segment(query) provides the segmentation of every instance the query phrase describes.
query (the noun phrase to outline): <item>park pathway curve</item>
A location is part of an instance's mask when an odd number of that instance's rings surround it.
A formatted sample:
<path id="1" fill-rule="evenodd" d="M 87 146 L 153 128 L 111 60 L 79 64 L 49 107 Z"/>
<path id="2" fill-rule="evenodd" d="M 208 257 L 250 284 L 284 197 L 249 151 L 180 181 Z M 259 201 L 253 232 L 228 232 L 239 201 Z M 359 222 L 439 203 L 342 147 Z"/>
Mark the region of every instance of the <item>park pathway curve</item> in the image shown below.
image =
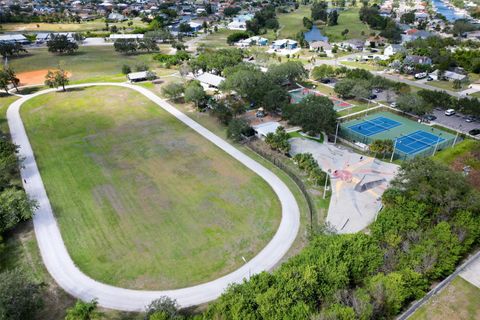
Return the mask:
<path id="1" fill-rule="evenodd" d="M 159 291 L 149 291 L 126 289 L 100 283 L 89 277 L 76 267 L 67 250 L 64 243 L 35 160 L 34 153 L 32 149 L 20 115 L 20 106 L 31 98 L 57 90 L 51 89 L 40 91 L 17 100 L 10 105 L 7 112 L 7 117 L 13 142 L 19 146 L 19 156 L 25 159 L 21 171 L 22 178 L 26 181 L 24 185 L 26 191 L 31 198 L 37 200 L 40 207 L 36 210 L 33 220 L 36 237 L 44 264 L 55 281 L 67 292 L 77 298 L 87 301 L 96 298 L 102 307 L 127 311 L 142 311 L 153 300 L 163 296 L 168 296 L 177 300 L 181 307 L 187 307 L 209 302 L 219 297 L 230 283 L 240 283 L 251 274 L 256 274 L 263 271 L 272 269 L 282 258 L 287 252 L 296 238 L 300 224 L 300 217 L 298 205 L 292 193 L 282 180 L 269 170 L 184 114 L 166 101 L 160 98 L 148 89 L 135 85 L 124 83 L 91 83 L 85 84 L 68 86 L 68 88 L 75 88 L 97 86 L 115 86 L 134 90 L 139 92 L 243 164 L 265 180 L 272 188 L 278 197 L 282 208 L 282 217 L 278 230 L 268 244 L 253 258 L 241 267 L 231 273 L 212 281 L 194 286 L 179 289 Z"/>

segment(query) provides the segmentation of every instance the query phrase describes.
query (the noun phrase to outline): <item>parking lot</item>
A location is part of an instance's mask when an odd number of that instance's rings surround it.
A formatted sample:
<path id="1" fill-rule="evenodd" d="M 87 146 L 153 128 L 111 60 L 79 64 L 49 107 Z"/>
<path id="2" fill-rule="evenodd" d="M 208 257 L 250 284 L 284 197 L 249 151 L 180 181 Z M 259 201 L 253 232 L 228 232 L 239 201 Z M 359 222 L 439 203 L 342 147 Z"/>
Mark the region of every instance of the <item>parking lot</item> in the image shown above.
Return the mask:
<path id="1" fill-rule="evenodd" d="M 434 122 L 441 124 L 460 131 L 466 133 L 470 130 L 480 128 L 480 124 L 478 121 L 469 123 L 465 121 L 465 116 L 461 114 L 457 113 L 451 116 L 446 116 L 443 110 L 434 110 L 433 113 L 437 118 Z"/>

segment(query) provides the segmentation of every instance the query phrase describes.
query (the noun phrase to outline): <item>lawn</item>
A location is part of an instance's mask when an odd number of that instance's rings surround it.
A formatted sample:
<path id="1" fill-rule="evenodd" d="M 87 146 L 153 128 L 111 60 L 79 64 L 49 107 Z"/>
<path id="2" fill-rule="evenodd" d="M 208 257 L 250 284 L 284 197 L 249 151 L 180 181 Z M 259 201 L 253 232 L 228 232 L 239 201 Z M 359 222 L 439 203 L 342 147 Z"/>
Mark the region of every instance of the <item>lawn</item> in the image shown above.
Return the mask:
<path id="1" fill-rule="evenodd" d="M 45 23 L 41 22 L 37 23 L 2 23 L 2 29 L 6 32 L 21 32 L 25 33 L 32 32 L 73 32 L 96 31 L 104 31 L 105 25 L 105 21 L 102 19 L 96 19 L 96 20 L 79 23 Z M 113 23 L 109 23 L 110 28 L 115 25 L 121 31 L 125 26 L 126 30 L 131 30 L 135 27 L 144 27 L 147 25 L 139 19 L 132 19 L 133 25 L 128 27 L 128 21 Z"/>
<path id="2" fill-rule="evenodd" d="M 359 6 L 354 8 L 349 8 L 344 11 L 339 11 L 338 25 L 334 26 L 325 26 L 321 27 L 322 32 L 328 37 L 330 42 L 336 42 L 348 39 L 355 39 L 359 38 L 363 39 L 367 38 L 372 31 L 368 25 L 363 23 L 359 19 Z M 350 30 L 345 37 L 340 34 L 346 29 Z"/>
<path id="3" fill-rule="evenodd" d="M 341 110 L 337 112 L 339 116 L 345 116 L 354 113 L 362 111 L 375 107 L 375 104 L 360 104 L 362 105 L 357 105 L 353 107 L 342 110 Z"/>
<path id="4" fill-rule="evenodd" d="M 346 66 L 363 69 L 370 71 L 380 71 L 385 69 L 386 68 L 375 64 L 373 63 L 375 62 L 368 62 L 348 61 L 341 61 L 340 64 L 342 64 Z"/>
<path id="5" fill-rule="evenodd" d="M 432 298 L 409 318 L 415 320 L 433 319 L 438 320 L 469 320 L 480 319 L 480 289 L 474 286 L 462 278 L 461 277 L 457 277 L 445 288 L 437 295 Z"/>
<path id="6" fill-rule="evenodd" d="M 227 44 L 227 38 L 229 35 L 239 31 L 235 30 L 223 29 L 219 29 L 218 31 L 207 35 L 202 40 L 198 41 L 197 46 L 200 46 L 209 49 L 215 49 L 231 47 Z"/>
<path id="7" fill-rule="evenodd" d="M 18 73 L 46 69 L 51 69 L 58 68 L 60 63 L 72 74 L 71 79 L 72 82 L 86 81 L 126 81 L 125 76 L 121 74 L 122 65 L 126 64 L 135 70 L 135 66 L 145 64 L 149 66 L 154 70 L 159 69 L 159 64 L 152 59 L 153 54 L 126 55 L 118 54 L 111 46 L 90 46 L 88 47 L 80 47 L 77 53 L 70 55 L 55 55 L 50 53 L 45 49 L 29 49 L 29 54 L 9 60 L 10 66 Z"/>
<path id="8" fill-rule="evenodd" d="M 278 19 L 280 26 L 279 35 L 279 39 L 286 38 L 296 39 L 296 34 L 301 31 L 307 31 L 303 25 L 303 17 L 311 18 L 311 13 L 310 6 L 300 6 L 298 9 L 291 13 L 279 14 Z"/>
<path id="9" fill-rule="evenodd" d="M 44 182 L 61 229 L 64 240 L 72 258 L 82 271 L 99 281 L 128 288 L 147 289 L 177 288 L 210 280 L 227 273 L 243 264 L 242 256 L 251 259 L 272 238 L 280 219 L 280 204 L 270 187 L 259 177 L 138 93 L 121 88 L 104 87 L 44 95 L 29 101 L 22 109 L 22 114 Z"/>
<path id="10" fill-rule="evenodd" d="M 431 82 L 427 82 L 427 84 L 438 88 L 453 91 L 458 92 L 464 90 L 468 88 L 468 85 L 464 83 L 460 89 L 457 89 L 453 88 L 453 82 L 449 81 L 429 81 Z"/>
<path id="11" fill-rule="evenodd" d="M 8 133 L 9 130 L 6 118 L 6 112 L 10 104 L 19 98 L 17 96 L 2 94 L 0 94 L 0 133 Z"/>

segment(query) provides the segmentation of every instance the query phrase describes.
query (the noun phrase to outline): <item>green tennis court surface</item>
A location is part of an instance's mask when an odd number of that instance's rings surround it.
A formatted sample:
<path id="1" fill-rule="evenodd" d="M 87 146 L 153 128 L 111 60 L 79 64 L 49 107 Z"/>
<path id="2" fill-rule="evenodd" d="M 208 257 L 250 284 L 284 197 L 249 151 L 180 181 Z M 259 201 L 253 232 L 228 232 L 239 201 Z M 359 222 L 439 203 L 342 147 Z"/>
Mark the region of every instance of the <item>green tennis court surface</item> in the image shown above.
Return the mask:
<path id="1" fill-rule="evenodd" d="M 389 112 L 379 112 L 364 117 L 342 123 L 339 132 L 340 136 L 352 142 L 359 142 L 369 144 L 376 140 L 390 140 L 394 141 L 395 147 L 395 157 L 404 160 L 419 156 L 431 156 L 435 150 L 439 151 L 448 147 L 452 146 L 455 139 L 454 135 L 449 133 L 403 117 Z"/>

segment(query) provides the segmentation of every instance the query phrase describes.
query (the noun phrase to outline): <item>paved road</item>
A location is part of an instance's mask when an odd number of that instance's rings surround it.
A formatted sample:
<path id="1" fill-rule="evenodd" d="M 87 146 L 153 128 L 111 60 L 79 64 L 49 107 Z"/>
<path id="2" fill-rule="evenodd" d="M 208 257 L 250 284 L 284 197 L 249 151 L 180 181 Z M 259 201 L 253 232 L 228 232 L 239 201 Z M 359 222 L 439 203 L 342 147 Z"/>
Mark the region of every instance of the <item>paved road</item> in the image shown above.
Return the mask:
<path id="1" fill-rule="evenodd" d="M 69 86 L 69 88 L 98 85 L 105 86 L 119 86 L 137 91 L 145 96 L 239 161 L 263 178 L 273 189 L 281 202 L 282 210 L 282 217 L 280 225 L 274 237 L 260 253 L 236 271 L 210 282 L 186 288 L 162 291 L 145 291 L 120 288 L 100 283 L 88 277 L 77 268 L 69 255 L 65 246 L 42 181 L 29 140 L 25 131 L 19 112 L 21 105 L 31 98 L 36 96 L 55 91 L 52 89 L 41 91 L 18 100 L 11 104 L 7 112 L 7 118 L 12 136 L 13 142 L 20 146 L 19 155 L 25 158 L 24 167 L 21 171 L 22 176 L 27 182 L 24 186 L 30 197 L 38 201 L 39 207 L 33 219 L 35 232 L 43 261 L 47 269 L 54 279 L 65 291 L 78 298 L 85 300 L 97 298 L 100 306 L 115 309 L 129 311 L 142 311 L 152 300 L 165 295 L 175 299 L 182 307 L 186 307 L 203 303 L 216 299 L 230 283 L 240 283 L 251 274 L 255 274 L 273 268 L 282 258 L 292 245 L 298 233 L 300 222 L 298 205 L 293 195 L 286 185 L 274 174 L 269 170 L 199 124 L 147 89 L 135 85 L 114 83 L 93 83 Z"/>

